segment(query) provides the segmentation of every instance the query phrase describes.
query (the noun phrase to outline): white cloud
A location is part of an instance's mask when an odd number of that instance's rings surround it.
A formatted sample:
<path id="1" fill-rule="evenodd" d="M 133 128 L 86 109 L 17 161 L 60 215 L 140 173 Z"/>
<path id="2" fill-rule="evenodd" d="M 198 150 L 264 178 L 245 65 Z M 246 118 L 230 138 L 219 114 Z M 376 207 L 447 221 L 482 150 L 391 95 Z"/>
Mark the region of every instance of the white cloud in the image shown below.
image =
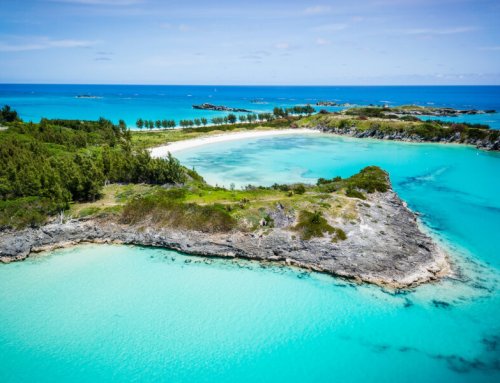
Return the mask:
<path id="1" fill-rule="evenodd" d="M 325 14 L 331 12 L 332 8 L 329 6 L 322 5 L 319 5 L 315 6 L 309 7 L 304 10 L 304 13 L 310 15 L 316 15 Z"/>
<path id="2" fill-rule="evenodd" d="M 290 49 L 290 44 L 286 42 L 281 42 L 276 44 L 273 46 L 277 49 L 283 50 L 287 50 Z"/>
<path id="3" fill-rule="evenodd" d="M 448 35 L 462 33 L 471 32 L 477 29 L 475 27 L 465 26 L 466 27 L 444 28 L 440 29 L 436 28 L 426 28 L 406 29 L 401 31 L 401 33 L 411 35 Z"/>
<path id="4" fill-rule="evenodd" d="M 8 43 L 0 42 L 0 51 L 5 52 L 18 52 L 25 51 L 42 50 L 54 48 L 85 48 L 90 47 L 96 44 L 96 41 L 81 40 L 65 39 L 55 40 L 47 38 L 36 38 L 33 42 L 25 43 Z"/>
<path id="5" fill-rule="evenodd" d="M 316 41 L 316 45 L 325 46 L 325 45 L 329 45 L 331 42 L 329 40 L 322 38 L 317 38 Z"/>

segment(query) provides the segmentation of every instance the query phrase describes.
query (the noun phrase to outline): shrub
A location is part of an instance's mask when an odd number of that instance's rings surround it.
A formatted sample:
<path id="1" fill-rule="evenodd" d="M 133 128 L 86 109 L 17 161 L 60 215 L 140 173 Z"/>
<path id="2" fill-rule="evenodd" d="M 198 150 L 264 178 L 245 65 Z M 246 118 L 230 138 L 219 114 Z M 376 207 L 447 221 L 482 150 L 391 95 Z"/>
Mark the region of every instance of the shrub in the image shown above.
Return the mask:
<path id="1" fill-rule="evenodd" d="M 138 224 L 143 223 L 152 224 L 156 226 L 178 229 L 194 230 L 198 231 L 211 233 L 220 232 L 227 232 L 233 229 L 236 225 L 236 220 L 231 216 L 223 205 L 200 205 L 193 203 L 184 203 L 179 200 L 178 195 L 172 191 L 161 191 L 145 196 L 136 198 L 128 203 L 124 208 L 121 219 L 123 223 L 130 224 Z"/>
<path id="2" fill-rule="evenodd" d="M 0 227 L 5 227 L 17 229 L 21 229 L 27 227 L 37 227 L 45 223 L 48 215 L 57 213 L 58 211 L 62 210 L 62 206 L 47 198 L 35 197 L 25 197 L 16 199 L 4 201 L 0 201 Z"/>
<path id="3" fill-rule="evenodd" d="M 360 199 L 365 200 L 366 198 L 362 193 L 352 188 L 348 188 L 346 191 L 346 196 L 353 198 L 357 198 Z"/>
<path id="4" fill-rule="evenodd" d="M 306 211 L 301 211 L 298 218 L 298 222 L 294 228 L 295 231 L 298 231 L 303 240 L 308 240 L 314 237 L 323 237 L 325 233 L 332 235 L 332 241 L 345 240 L 347 237 L 345 233 L 342 229 L 333 227 L 328 223 L 321 213 L 317 211 L 313 213 Z"/>
<path id="5" fill-rule="evenodd" d="M 302 184 L 297 184 L 293 189 L 294 193 L 299 194 L 304 194 L 306 191 L 306 189 L 304 185 Z"/>

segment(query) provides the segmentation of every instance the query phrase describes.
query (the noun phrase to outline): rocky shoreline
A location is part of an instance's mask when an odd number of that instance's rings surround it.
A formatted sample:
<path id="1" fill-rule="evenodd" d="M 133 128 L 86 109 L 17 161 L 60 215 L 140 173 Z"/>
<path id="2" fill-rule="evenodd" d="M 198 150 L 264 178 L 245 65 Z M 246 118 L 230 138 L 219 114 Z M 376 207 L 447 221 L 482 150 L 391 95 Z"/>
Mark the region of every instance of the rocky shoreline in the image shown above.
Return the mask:
<path id="1" fill-rule="evenodd" d="M 359 138 L 368 138 L 393 141 L 398 141 L 422 143 L 428 142 L 431 143 L 450 143 L 468 145 L 474 146 L 478 149 L 490 151 L 500 151 L 500 137 L 494 140 L 484 139 L 468 138 L 464 140 L 458 133 L 446 138 L 438 138 L 428 139 L 415 134 L 410 134 L 406 132 L 388 132 L 377 129 L 360 130 L 353 126 L 345 128 L 324 126 L 324 125 L 319 124 L 309 128 L 315 129 L 323 133 L 328 133 Z"/>
<path id="2" fill-rule="evenodd" d="M 390 111 L 393 111 L 394 114 L 402 116 L 424 116 L 447 117 L 458 117 L 464 115 L 493 114 L 497 112 L 494 110 L 489 110 L 467 109 L 440 108 L 417 108 L 413 109 L 409 108 L 404 109 L 395 107 L 397 108 L 386 108 Z"/>
<path id="3" fill-rule="evenodd" d="M 391 189 L 385 193 L 371 193 L 367 200 L 357 202 L 358 220 L 354 222 L 335 220 L 335 225 L 342 228 L 347 234 L 347 240 L 336 242 L 327 237 L 302 240 L 290 228 L 290 222 L 294 217 L 288 217 L 278 203 L 274 210 L 269 212 L 276 225 L 272 228 L 263 227 L 255 232 L 233 231 L 226 233 L 205 233 L 167 228 L 156 228 L 152 225 L 142 225 L 134 226 L 121 224 L 118 219 L 71 220 L 61 223 L 51 223 L 39 228 L 30 228 L 18 231 L 10 230 L 0 232 L 0 261 L 5 263 L 24 260 L 32 253 L 73 245 L 84 242 L 101 243 L 118 243 L 162 247 L 193 255 L 239 258 L 286 264 L 325 273 L 359 282 L 365 282 L 396 289 L 413 287 L 423 283 L 434 281 L 450 273 L 450 266 L 446 256 L 430 237 L 420 230 L 416 216 Z"/>

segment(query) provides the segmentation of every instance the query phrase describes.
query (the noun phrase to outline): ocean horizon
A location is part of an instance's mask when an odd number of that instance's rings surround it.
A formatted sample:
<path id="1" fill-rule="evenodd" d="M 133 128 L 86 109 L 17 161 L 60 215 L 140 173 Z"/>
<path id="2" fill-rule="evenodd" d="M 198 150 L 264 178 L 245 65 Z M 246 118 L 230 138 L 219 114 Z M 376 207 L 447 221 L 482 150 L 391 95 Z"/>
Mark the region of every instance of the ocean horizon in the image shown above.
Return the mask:
<path id="1" fill-rule="evenodd" d="M 477 109 L 486 110 L 493 109 L 497 113 L 444 118 L 453 122 L 465 122 L 486 124 L 495 129 L 500 129 L 500 86 L 496 85 L 405 86 L 392 85 L 382 86 L 363 86 L 359 85 L 345 86 L 268 85 L 263 86 L 243 85 L 133 85 L 75 84 L 0 84 L 0 105 L 9 105 L 18 111 L 23 120 L 37 122 L 42 118 L 52 118 L 94 120 L 102 117 L 115 121 L 124 120 L 129 127 L 134 128 L 136 120 L 140 118 L 149 120 L 172 119 L 178 123 L 182 119 L 211 118 L 227 115 L 227 112 L 221 112 L 193 109 L 193 105 L 206 103 L 246 109 L 254 113 L 270 112 L 275 107 L 289 107 L 297 105 L 314 104 L 320 101 L 333 101 L 340 105 L 346 104 L 350 106 L 383 105 L 395 106 L 409 104 L 437 107 L 448 107 L 458 109 Z M 336 106 L 332 107 L 316 106 L 316 110 L 340 111 L 348 106 Z"/>

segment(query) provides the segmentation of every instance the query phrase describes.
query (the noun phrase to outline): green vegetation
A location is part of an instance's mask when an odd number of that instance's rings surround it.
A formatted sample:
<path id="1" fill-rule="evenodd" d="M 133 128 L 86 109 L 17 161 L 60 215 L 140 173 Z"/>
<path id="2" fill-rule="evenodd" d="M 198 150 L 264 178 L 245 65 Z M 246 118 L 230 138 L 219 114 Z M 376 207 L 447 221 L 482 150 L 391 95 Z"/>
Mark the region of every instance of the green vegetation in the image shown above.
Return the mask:
<path id="1" fill-rule="evenodd" d="M 18 121 L 20 121 L 18 114 L 14 109 L 13 111 L 9 105 L 5 105 L 0 111 L 0 124 L 4 123 L 8 123 Z"/>
<path id="2" fill-rule="evenodd" d="M 303 240 L 308 240 L 314 237 L 322 237 L 326 234 L 330 234 L 332 237 L 332 241 L 336 242 L 340 240 L 345 240 L 347 237 L 345 233 L 342 229 L 330 226 L 327 221 L 320 212 L 316 211 L 312 213 L 308 211 L 300 211 L 298 219 L 298 223 L 295 225 L 294 230 L 298 231 Z"/>
<path id="3" fill-rule="evenodd" d="M 365 197 L 360 191 L 364 191 L 368 193 L 381 192 L 386 192 L 389 188 L 388 174 L 376 166 L 370 166 L 363 169 L 358 173 L 346 179 L 342 179 L 341 177 L 337 177 L 327 180 L 329 179 L 320 178 L 317 183 L 319 189 L 325 192 L 334 192 L 342 189 L 346 189 L 346 195 L 355 198 L 365 199 Z"/>
<path id="4" fill-rule="evenodd" d="M 241 123 L 218 125 L 195 127 L 190 127 L 179 129 L 159 130 L 155 130 L 147 132 L 130 132 L 132 145 L 134 149 L 143 149 L 166 144 L 166 143 L 173 142 L 205 136 L 213 134 L 220 134 L 226 132 L 231 132 L 253 130 L 283 129 L 290 128 L 300 117 L 290 117 L 280 119 L 276 119 L 263 122 L 255 122 L 252 117 L 252 123 L 241 124 Z"/>
<path id="5" fill-rule="evenodd" d="M 8 129 L 0 132 L 0 216 L 0 225 L 16 227 L 39 224 L 43 217 L 68 208 L 71 201 L 93 201 L 99 198 L 104 184 L 117 182 L 162 184 L 169 183 L 181 183 L 186 180 L 187 172 L 180 165 L 178 161 L 170 156 L 166 159 L 152 159 L 146 150 L 132 149 L 130 134 L 122 121 L 119 125 L 113 125 L 110 121 L 103 119 L 97 121 L 53 120 L 42 119 L 39 124 L 25 123 L 18 121 L 9 122 Z"/>
<path id="6" fill-rule="evenodd" d="M 352 109 L 343 114 L 318 114 L 303 118 L 296 123 L 301 127 L 312 127 L 321 126 L 327 129 L 334 129 L 342 131 L 354 130 L 359 133 L 364 133 L 368 136 L 375 136 L 376 134 L 391 135 L 403 135 L 406 137 L 411 137 L 425 141 L 430 141 L 451 140 L 464 143 L 469 141 L 484 140 L 494 142 L 500 139 L 500 131 L 496 130 L 490 130 L 488 126 L 479 124 L 453 123 L 438 120 L 422 121 L 412 116 L 407 116 L 392 118 L 386 116 L 382 117 L 350 116 Z M 356 108 L 364 113 L 364 110 L 369 108 Z M 382 108 L 376 108 L 378 111 Z"/>
<path id="7" fill-rule="evenodd" d="M 236 226 L 236 221 L 227 211 L 224 206 L 215 204 L 211 205 L 201 205 L 193 203 L 187 203 L 183 202 L 184 196 L 184 191 L 175 190 L 171 191 L 157 190 L 153 193 L 139 198 L 135 198 L 126 205 L 123 211 L 122 222 L 128 224 L 136 224 L 140 222 L 144 222 L 146 216 L 150 225 L 181 229 L 194 230 L 211 233 L 218 232 L 228 232 Z"/>
<path id="8" fill-rule="evenodd" d="M 368 193 L 377 190 L 385 190 L 389 187 L 386 173 L 375 167 L 370 167 L 351 177 L 344 179 L 322 180 L 317 186 L 301 184 L 289 185 L 274 185 L 270 187 L 260 187 L 249 186 L 240 190 L 220 188 L 208 185 L 202 180 L 193 179 L 182 186 L 173 187 L 167 190 L 161 187 L 121 190 L 113 189 L 115 200 L 114 205 L 122 207 L 121 219 L 123 223 L 149 227 L 149 226 L 187 229 L 213 233 L 218 232 L 225 232 L 235 229 L 247 231 L 273 227 L 275 223 L 272 217 L 272 212 L 276 211 L 276 206 L 280 206 L 290 216 L 299 218 L 299 224 L 289 228 L 299 231 L 305 240 L 322 233 L 328 233 L 333 241 L 345 240 L 345 233 L 335 228 L 330 228 L 324 224 L 325 216 L 353 221 L 357 216 L 355 199 L 349 198 L 349 189 L 355 198 L 359 198 L 362 190 Z M 311 221 L 306 219 L 308 211 L 316 211 L 316 218 Z M 110 209 L 110 203 L 102 205 L 102 209 Z M 331 191 L 326 191 L 333 183 L 335 184 Z"/>
<path id="9" fill-rule="evenodd" d="M 17 228 L 43 225 L 50 216 L 61 214 L 77 218 L 105 218 L 140 227 L 177 228 L 211 233 L 226 232 L 236 229 L 245 231 L 268 230 L 276 225 L 273 215 L 278 207 L 287 216 L 286 227 L 298 231 L 303 239 L 326 235 L 333 241 L 345 240 L 345 233 L 327 223 L 329 219 L 352 221 L 357 219 L 357 200 L 366 198 L 363 193 L 386 190 L 389 186 L 387 174 L 377 167 L 370 167 L 349 178 L 319 179 L 317 185 L 296 184 L 267 187 L 251 186 L 238 190 L 209 186 L 195 171 L 184 168 L 171 155 L 166 159 L 152 159 L 144 148 L 154 144 L 241 129 L 241 124 L 166 130 L 143 133 L 129 131 L 122 120 L 117 126 L 104 119 L 92 121 L 42 119 L 39 124 L 25 123 L 9 116 L 8 128 L 0 133 L 0 228 L 10 227 Z M 264 125 L 251 115 L 243 117 L 246 130 L 290 127 L 300 117 L 271 118 Z M 141 121 L 137 124 L 146 127 L 163 126 L 163 121 Z M 200 119 L 196 124 L 206 125 L 207 120 Z"/>
<path id="10" fill-rule="evenodd" d="M 140 118 L 136 121 L 136 126 L 140 131 L 144 128 L 154 129 L 152 128 L 161 129 L 173 128 L 176 126 L 176 122 L 173 120 L 157 120 L 154 122 L 151 120 L 144 120 Z"/>

